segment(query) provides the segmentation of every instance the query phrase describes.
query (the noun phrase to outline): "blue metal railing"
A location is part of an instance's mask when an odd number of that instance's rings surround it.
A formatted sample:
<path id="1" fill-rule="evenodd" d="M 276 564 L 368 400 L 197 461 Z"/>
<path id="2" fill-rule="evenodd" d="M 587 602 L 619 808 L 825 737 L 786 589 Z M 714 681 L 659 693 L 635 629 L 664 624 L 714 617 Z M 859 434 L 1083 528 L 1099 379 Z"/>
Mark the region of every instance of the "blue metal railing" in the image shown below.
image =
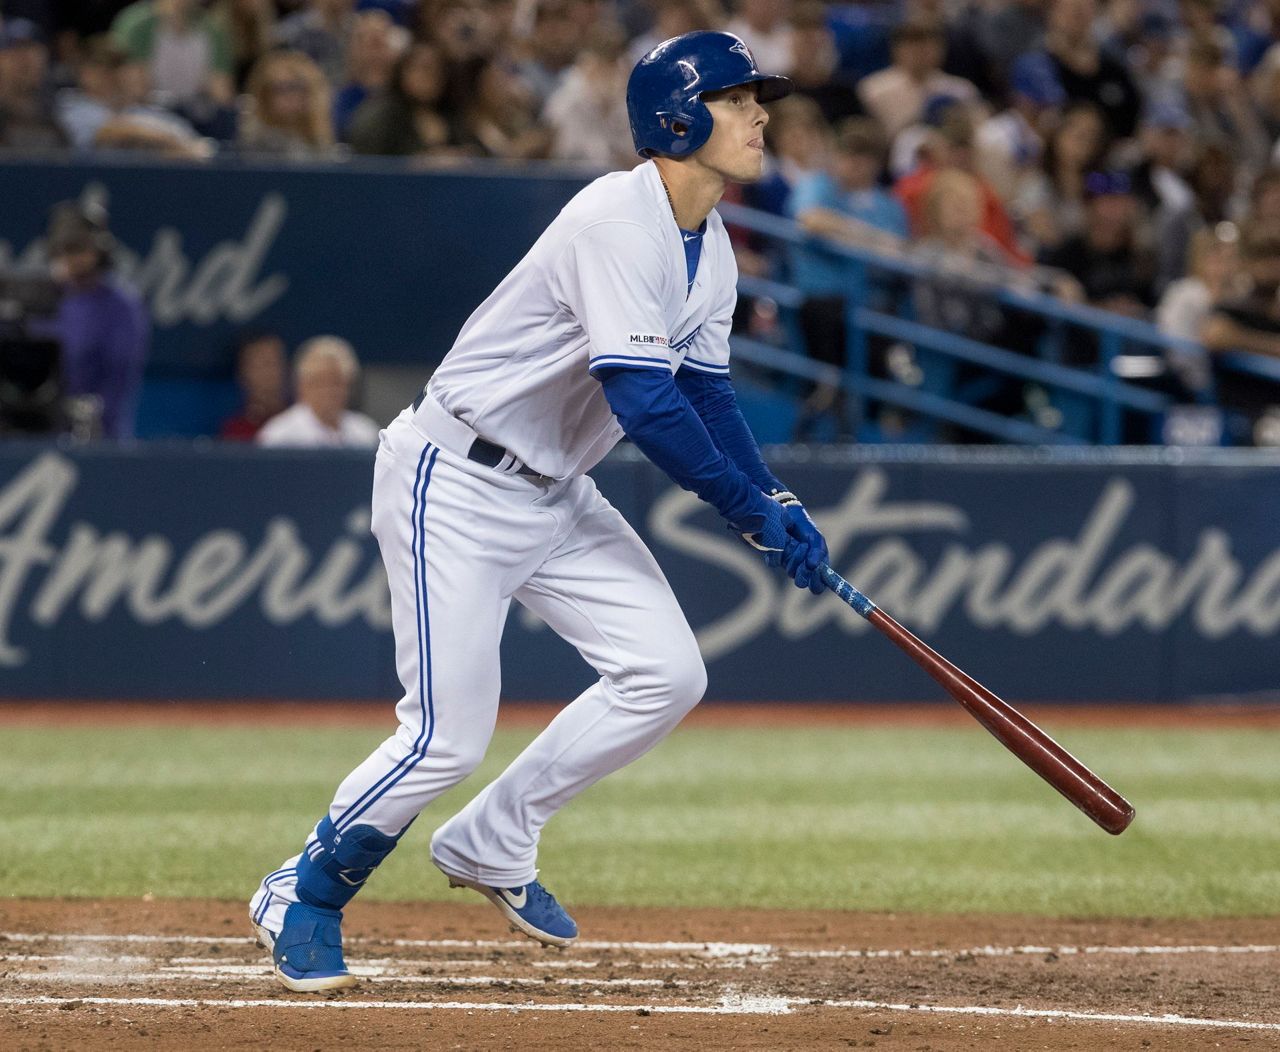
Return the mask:
<path id="1" fill-rule="evenodd" d="M 1138 432 L 1158 441 L 1163 418 L 1175 400 L 1168 394 L 1125 381 L 1117 372 L 1118 361 L 1132 355 L 1161 360 L 1167 354 L 1204 355 L 1203 347 L 1167 335 L 1150 323 L 1062 300 L 1012 281 L 981 282 L 982 294 L 1001 306 L 1036 320 L 1042 328 L 1034 355 L 1020 353 L 866 306 L 871 288 L 894 278 L 915 282 L 946 281 L 933 265 L 906 255 L 892 255 L 812 237 L 792 220 L 723 202 L 718 208 L 726 222 L 765 237 L 773 246 L 802 247 L 844 262 L 849 276 L 846 312 L 847 364 L 843 371 L 821 365 L 822 377 L 803 367 L 803 347 L 785 351 L 735 336 L 735 354 L 768 368 L 842 387 L 860 412 L 871 399 L 982 433 L 1001 441 L 1116 444 L 1124 439 L 1126 416 L 1136 419 Z M 930 391 L 869 375 L 867 345 L 872 335 L 911 346 L 940 375 L 949 376 L 960 363 L 1043 387 L 1061 411 L 1057 427 L 1015 419 L 966 403 L 962 392 L 945 380 Z M 768 298 L 793 319 L 806 298 L 800 290 L 783 282 L 743 275 L 738 289 L 746 295 Z M 1217 366 L 1280 381 L 1280 361 L 1240 351 L 1216 356 Z M 1096 348 L 1095 362 L 1087 366 L 1067 365 L 1067 341 L 1074 337 Z M 798 328 L 792 323 L 793 343 L 799 343 Z"/>

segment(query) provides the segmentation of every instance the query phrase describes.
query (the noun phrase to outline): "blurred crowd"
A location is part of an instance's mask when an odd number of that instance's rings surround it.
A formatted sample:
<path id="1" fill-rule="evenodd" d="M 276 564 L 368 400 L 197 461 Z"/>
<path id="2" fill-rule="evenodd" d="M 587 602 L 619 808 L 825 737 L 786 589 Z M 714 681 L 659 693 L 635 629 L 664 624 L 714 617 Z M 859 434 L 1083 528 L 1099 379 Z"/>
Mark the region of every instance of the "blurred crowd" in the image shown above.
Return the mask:
<path id="1" fill-rule="evenodd" d="M 785 216 L 824 237 L 929 260 L 952 279 L 913 289 L 914 311 L 925 322 L 1015 349 L 1032 337 L 980 290 L 983 282 L 1031 289 L 1159 324 L 1169 334 L 1204 348 L 1280 353 L 1280 0 L 894 0 L 843 6 L 795 0 L 85 0 L 3 0 L 0 7 L 0 152 L 132 150 L 188 159 L 230 155 L 301 161 L 381 154 L 447 164 L 458 158 L 564 159 L 611 169 L 635 165 L 623 100 L 627 74 L 637 58 L 660 40 L 695 28 L 724 27 L 745 39 L 762 68 L 792 76 L 797 93 L 770 108 L 768 177 L 736 193 L 749 204 Z M 827 257 L 799 249 L 780 265 L 806 295 L 802 325 L 811 354 L 842 362 L 846 274 Z M 1214 385 L 1210 353 L 1171 352 L 1168 387 L 1191 400 Z M 740 268 L 777 274 L 780 263 L 740 237 Z M 804 419 L 830 411 L 838 395 L 819 386 L 811 393 Z M 862 293 L 890 304 L 898 289 L 874 284 Z M 909 374 L 913 363 L 888 360 L 880 368 Z M 1257 413 L 1280 401 L 1267 391 Z"/>

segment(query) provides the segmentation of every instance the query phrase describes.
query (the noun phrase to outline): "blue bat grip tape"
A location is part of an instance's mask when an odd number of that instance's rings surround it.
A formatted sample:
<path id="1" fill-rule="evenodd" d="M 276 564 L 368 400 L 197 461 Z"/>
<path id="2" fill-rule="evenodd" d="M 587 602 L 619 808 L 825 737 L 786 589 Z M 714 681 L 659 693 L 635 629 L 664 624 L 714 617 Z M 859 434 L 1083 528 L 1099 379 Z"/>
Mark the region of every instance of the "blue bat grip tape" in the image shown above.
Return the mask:
<path id="1" fill-rule="evenodd" d="M 853 587 L 838 574 L 825 564 L 821 569 L 823 578 L 831 589 L 842 600 L 854 609 L 860 616 L 867 618 L 877 609 L 876 605 L 866 596 Z"/>

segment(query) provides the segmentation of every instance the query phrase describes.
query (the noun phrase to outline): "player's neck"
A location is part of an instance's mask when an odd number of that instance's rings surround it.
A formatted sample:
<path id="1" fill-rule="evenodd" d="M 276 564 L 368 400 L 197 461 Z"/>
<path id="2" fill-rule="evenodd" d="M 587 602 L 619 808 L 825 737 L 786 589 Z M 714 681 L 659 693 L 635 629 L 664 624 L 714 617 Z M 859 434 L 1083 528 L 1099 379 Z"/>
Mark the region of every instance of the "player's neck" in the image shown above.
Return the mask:
<path id="1" fill-rule="evenodd" d="M 708 168 L 692 163 L 693 159 L 681 161 L 658 156 L 654 160 L 668 193 L 678 226 L 684 230 L 696 232 L 725 192 L 726 182 L 722 176 Z"/>

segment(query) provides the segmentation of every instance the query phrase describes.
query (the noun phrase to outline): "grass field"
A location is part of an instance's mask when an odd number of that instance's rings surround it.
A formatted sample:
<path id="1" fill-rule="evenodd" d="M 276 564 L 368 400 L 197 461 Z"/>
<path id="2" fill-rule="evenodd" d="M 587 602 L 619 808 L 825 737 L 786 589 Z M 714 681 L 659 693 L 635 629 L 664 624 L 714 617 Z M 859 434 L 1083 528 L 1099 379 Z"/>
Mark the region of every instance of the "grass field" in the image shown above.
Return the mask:
<path id="1" fill-rule="evenodd" d="M 1280 897 L 1280 730 L 1068 728 L 1056 736 L 1135 802 L 1139 818 L 1116 839 L 1098 830 L 976 727 L 805 726 L 728 729 L 711 725 L 681 729 L 646 758 L 587 792 L 556 819 L 544 834 L 540 863 L 544 879 L 563 900 L 577 904 L 806 907 L 886 911 L 1018 913 L 1063 916 L 1209 917 L 1275 914 Z M 390 729 L 371 720 L 371 728 L 105 726 L 97 728 L 7 727 L 0 767 L 0 886 L 8 896 L 138 896 L 247 898 L 261 876 L 298 848 L 338 782 Z M 502 767 L 536 731 L 500 729 L 483 769 L 429 808 L 367 888 L 367 898 L 399 900 L 446 899 L 452 894 L 426 856 L 430 831 Z"/>

